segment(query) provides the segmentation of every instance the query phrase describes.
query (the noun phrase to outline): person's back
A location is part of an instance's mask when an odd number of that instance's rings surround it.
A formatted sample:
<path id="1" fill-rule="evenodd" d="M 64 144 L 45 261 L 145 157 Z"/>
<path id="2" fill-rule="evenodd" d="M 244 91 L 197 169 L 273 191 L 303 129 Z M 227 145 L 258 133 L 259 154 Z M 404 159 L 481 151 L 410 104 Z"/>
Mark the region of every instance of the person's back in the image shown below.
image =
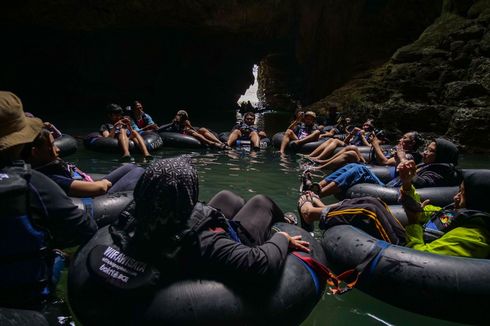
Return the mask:
<path id="1" fill-rule="evenodd" d="M 24 211 L 25 220 L 49 235 L 44 258 L 48 260 L 52 259 L 51 250 L 82 244 L 90 238 L 97 230 L 97 226 L 88 213 L 78 209 L 60 188 L 51 180 L 43 174 L 25 167 L 28 173 L 20 174 L 27 176 L 22 178 L 26 183 L 29 200 L 25 201 L 16 201 L 11 203 L 16 209 L 16 213 Z M 27 118 L 24 114 L 21 102 L 14 94 L 7 92 L 0 92 L 0 122 L 4 127 L 0 129 L 0 168 L 4 169 L 1 175 L 4 179 L 8 177 L 8 172 L 11 166 L 16 165 L 26 144 L 32 142 L 42 129 L 42 121 L 36 118 Z M 29 264 L 24 265 L 20 264 L 12 270 L 19 274 L 25 273 L 30 269 Z M 9 245 L 13 247 L 26 245 L 20 237 L 14 237 Z M 19 296 L 31 297 L 30 291 L 23 292 L 21 286 L 18 291 Z M 7 234 L 14 234 L 20 229 L 1 228 Z M 10 283 L 8 288 L 16 288 L 22 284 Z M 47 261 L 46 265 L 51 268 L 52 261 Z M 2 204 L 2 214 L 8 213 L 4 208 Z M 39 286 L 38 291 L 44 290 Z M 39 241 L 44 237 L 40 236 Z"/>

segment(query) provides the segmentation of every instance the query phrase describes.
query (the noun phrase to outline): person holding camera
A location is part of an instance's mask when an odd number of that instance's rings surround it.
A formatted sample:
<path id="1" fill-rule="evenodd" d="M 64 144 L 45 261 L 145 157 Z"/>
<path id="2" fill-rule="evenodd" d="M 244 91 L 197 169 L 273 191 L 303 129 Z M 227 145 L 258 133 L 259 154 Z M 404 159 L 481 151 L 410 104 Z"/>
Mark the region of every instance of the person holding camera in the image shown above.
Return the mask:
<path id="1" fill-rule="evenodd" d="M 246 112 L 242 121 L 234 126 L 228 138 L 227 145 L 231 147 L 235 144 L 237 140 L 246 140 L 251 141 L 253 148 L 257 150 L 260 148 L 260 138 L 266 137 L 265 132 L 258 129 L 258 127 L 254 124 L 255 120 L 255 114 L 252 112 Z"/>
<path id="2" fill-rule="evenodd" d="M 148 151 L 143 139 L 139 133 L 132 128 L 130 118 L 123 116 L 123 110 L 118 104 L 109 104 L 107 107 L 107 112 L 110 122 L 103 124 L 100 128 L 100 134 L 104 137 L 116 138 L 123 153 L 120 161 L 128 162 L 132 161 L 129 151 L 129 139 L 133 140 L 144 156 L 144 159 L 148 161 L 152 159 L 152 157 Z"/>
<path id="3" fill-rule="evenodd" d="M 304 111 L 298 111 L 295 119 L 290 125 L 284 134 L 280 147 L 280 154 L 284 154 L 287 145 L 291 142 L 291 147 L 297 147 L 305 144 L 311 142 L 317 141 L 319 138 L 321 133 L 317 124 L 316 123 L 316 113 L 312 111 L 302 112 Z"/>

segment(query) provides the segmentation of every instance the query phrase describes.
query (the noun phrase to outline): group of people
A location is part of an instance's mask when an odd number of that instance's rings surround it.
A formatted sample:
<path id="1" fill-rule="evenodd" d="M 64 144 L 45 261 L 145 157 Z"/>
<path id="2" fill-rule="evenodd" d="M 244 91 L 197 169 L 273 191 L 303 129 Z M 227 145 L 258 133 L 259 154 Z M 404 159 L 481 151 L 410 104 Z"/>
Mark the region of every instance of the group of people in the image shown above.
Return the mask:
<path id="1" fill-rule="evenodd" d="M 191 123 L 188 112 L 184 110 L 178 110 L 171 122 L 160 126 L 154 122 L 152 118 L 148 113 L 144 112 L 143 104 L 136 100 L 131 106 L 127 106 L 124 111 L 120 105 L 110 103 L 107 107 L 107 116 L 109 121 L 101 126 L 99 130 L 102 137 L 109 137 L 117 139 L 122 152 L 121 162 L 131 162 L 132 160 L 129 150 L 129 140 L 132 140 L 137 146 L 143 155 L 146 161 L 150 161 L 152 157 L 149 153 L 141 133 L 146 131 L 163 132 L 174 132 L 190 136 L 198 140 L 203 146 L 220 149 L 230 149 L 236 144 L 237 140 L 245 140 L 250 141 L 251 147 L 255 150 L 260 150 L 260 139 L 267 136 L 264 131 L 259 129 L 255 123 L 255 114 L 251 112 L 246 112 L 242 121 L 239 121 L 232 129 L 228 138 L 225 142 L 219 139 L 218 136 L 208 129 L 203 127 L 194 127 Z"/>
<path id="2" fill-rule="evenodd" d="M 134 201 L 124 212 L 130 216 L 131 227 L 120 229 L 135 231 L 125 234 L 132 254 L 138 259 L 149 263 L 174 277 L 181 274 L 191 263 L 192 269 L 215 275 L 226 275 L 238 278 L 257 278 L 272 277 L 279 274 L 290 250 L 309 251 L 309 242 L 285 232 L 272 233 L 271 226 L 277 222 L 292 222 L 271 198 L 259 194 L 247 201 L 230 191 L 221 191 L 206 204 L 200 202 L 197 172 L 187 156 L 153 161 L 144 169 L 131 164 L 125 164 L 97 182 L 75 166 L 60 159 L 50 131 L 45 130 L 40 119 L 24 115 L 21 99 L 9 92 L 0 92 L 0 183 L 2 194 L 18 194 L 2 183 L 20 174 L 28 185 L 26 189 L 28 200 L 7 202 L 4 195 L 0 200 L 6 205 L 5 212 L 28 217 L 30 227 L 44 234 L 50 249 L 61 249 L 86 243 L 98 230 L 89 210 L 83 211 L 73 204 L 68 196 L 92 196 L 124 190 L 134 190 Z M 378 219 L 395 231 L 388 239 L 394 243 L 433 253 L 484 258 L 490 253 L 488 224 L 490 207 L 484 195 L 490 190 L 490 171 L 475 171 L 460 176 L 455 167 L 458 157 L 457 146 L 440 137 L 430 143 L 422 154 L 417 154 L 422 142 L 417 132 L 409 132 L 402 137 L 390 157 L 386 157 L 373 136 L 373 122 L 369 120 L 360 128 L 353 128 L 342 143 L 332 140 L 310 157 L 317 159 L 324 153 L 333 153 L 332 147 L 345 146 L 334 163 L 341 168 L 319 182 L 317 193 L 308 188 L 299 196 L 298 207 L 300 217 L 307 225 L 319 220 L 323 228 L 366 217 Z M 254 147 L 259 147 L 259 139 L 265 135 L 254 125 L 254 113 L 245 113 L 243 121 L 235 126 L 225 144 L 206 128 L 193 128 L 186 111 L 180 109 L 170 124 L 158 127 L 144 110 L 140 102 L 135 101 L 132 118 L 128 120 L 120 106 L 110 104 L 108 114 L 110 122 L 101 127 L 101 136 L 118 138 L 125 157 L 129 154 L 126 145 L 129 138 L 136 142 L 145 157 L 149 156 L 140 134 L 141 130 L 163 130 L 187 134 L 210 146 L 225 148 L 243 137 L 249 137 Z M 363 163 L 362 155 L 351 145 L 362 144 L 369 139 L 382 164 L 393 165 L 396 175 L 387 185 L 400 187 L 400 198 L 409 218 L 409 226 L 402 227 L 379 199 L 369 197 L 347 200 L 326 206 L 320 198 L 361 182 L 383 184 Z M 51 285 L 44 281 L 52 275 L 53 254 L 45 254 L 38 260 L 38 268 L 45 273 L 15 273 L 20 265 L 12 264 L 2 270 L 10 277 L 0 278 L 0 302 L 1 306 L 34 307 L 44 299 Z M 322 137 L 315 123 L 316 113 L 309 111 L 298 115 L 284 136 L 280 151 L 284 152 L 287 143 L 292 142 L 297 145 Z M 415 188 L 459 184 L 460 188 L 452 207 L 439 208 L 421 202 Z M 32 258 L 29 252 L 10 256 L 21 262 Z M 32 167 L 19 174 L 20 159 L 30 163 Z M 29 203 L 27 208 L 12 207 L 20 203 Z M 433 236 L 430 241 L 424 236 L 429 233 Z"/>
<path id="3" fill-rule="evenodd" d="M 258 195 L 247 201 L 235 194 L 228 191 L 219 192 L 207 205 L 198 201 L 199 194 L 197 174 L 188 156 L 153 161 L 145 170 L 132 164 L 125 164 L 101 180 L 95 181 L 75 166 L 60 159 L 51 132 L 45 129 L 40 119 L 25 115 L 21 101 L 15 94 L 1 91 L 0 96 L 0 180 L 1 202 L 5 205 L 2 215 L 2 242 L 13 242 L 12 236 L 5 236 L 15 230 L 14 238 L 22 239 L 34 233 L 40 242 L 20 246 L 30 251 L 19 254 L 16 246 L 11 243 L 2 244 L 2 248 L 13 248 L 11 252 L 2 253 L 15 263 L 2 266 L 0 285 L 0 305 L 21 308 L 38 308 L 54 290 L 54 271 L 55 253 L 68 247 L 83 245 L 97 232 L 98 227 L 93 218 L 91 210 L 80 210 L 68 196 L 95 196 L 109 192 L 134 189 L 134 202 L 124 211 L 130 213 L 136 229 L 131 241 L 136 256 L 168 271 L 174 269 L 178 272 L 182 255 L 188 254 L 187 248 L 195 255 L 193 262 L 198 265 L 197 270 L 230 272 L 238 277 L 246 275 L 259 279 L 279 274 L 289 250 L 309 251 L 308 242 L 284 232 L 273 233 L 270 226 L 278 221 L 289 222 L 282 211 L 269 197 Z M 103 130 L 109 136 L 115 136 L 117 126 L 119 134 L 132 135 L 138 131 L 125 121 L 118 107 L 110 106 L 111 126 Z M 172 240 L 175 235 L 187 229 L 190 224 L 199 224 L 198 240 L 184 244 Z M 24 190 L 27 197 L 23 200 L 10 200 L 19 194 L 17 180 L 23 180 Z M 188 119 L 187 113 L 180 110 L 172 124 L 177 125 Z M 11 223 L 17 223 L 21 214 L 27 218 L 13 229 Z M 43 255 L 37 255 L 36 250 L 43 250 Z M 36 264 L 29 264 L 35 256 Z M 31 168 L 23 162 L 31 163 Z M 180 251 L 181 246 L 187 249 Z"/>
<path id="4" fill-rule="evenodd" d="M 319 138 L 326 134 L 331 138 L 321 144 L 305 158 L 317 165 L 308 167 L 305 173 L 309 175 L 311 170 L 329 170 L 334 171 L 315 183 L 308 179 L 298 200 L 298 211 L 304 228 L 311 231 L 315 221 L 320 221 L 320 228 L 326 229 L 339 224 L 351 224 L 361 228 L 375 237 L 416 249 L 433 253 L 478 258 L 487 258 L 490 251 L 489 243 L 490 239 L 490 208 L 484 194 L 490 190 L 490 170 L 478 170 L 462 173 L 457 167 L 459 151 L 456 145 L 442 137 L 431 140 L 424 150 L 420 153 L 424 141 L 419 133 L 415 131 L 405 133 L 395 146 L 387 150 L 380 147 L 380 141 L 374 131 L 373 120 L 368 120 L 359 128 L 351 128 L 344 139 L 332 138 L 339 130 L 322 134 L 314 122 L 314 113 L 307 112 L 299 115 L 287 130 L 280 149 L 285 150 L 288 141 L 300 145 Z M 408 225 L 402 226 L 380 198 L 369 197 L 348 199 L 326 206 L 320 198 L 342 192 L 359 183 L 369 183 L 387 187 L 399 188 L 399 200 L 403 205 L 408 218 Z M 442 208 L 420 202 L 420 197 L 416 191 L 419 187 L 459 186 L 459 192 L 455 195 L 453 204 Z M 365 163 L 373 163 L 390 167 L 391 180 L 385 183 L 381 181 Z M 368 162 L 359 150 L 359 146 L 369 146 L 374 157 Z M 340 146 L 340 151 L 333 153 Z"/>

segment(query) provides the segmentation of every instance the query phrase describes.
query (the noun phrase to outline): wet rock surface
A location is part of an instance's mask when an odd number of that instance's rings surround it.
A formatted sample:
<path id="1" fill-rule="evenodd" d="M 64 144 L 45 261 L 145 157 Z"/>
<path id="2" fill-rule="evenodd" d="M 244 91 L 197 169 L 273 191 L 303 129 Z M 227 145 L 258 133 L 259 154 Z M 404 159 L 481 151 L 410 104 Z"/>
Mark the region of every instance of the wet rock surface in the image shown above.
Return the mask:
<path id="1" fill-rule="evenodd" d="M 418 40 L 397 50 L 389 61 L 380 67 L 352 80 L 323 100 L 313 104 L 310 108 L 320 112 L 324 111 L 325 103 L 338 103 L 345 114 L 350 115 L 360 121 L 368 115 L 376 119 L 378 126 L 399 132 L 413 130 L 444 135 L 458 143 L 464 149 L 472 151 L 490 151 L 490 137 L 488 137 L 488 128 L 490 124 L 490 57 L 489 53 L 490 31 L 490 3 L 486 1 L 478 1 L 469 6 L 462 4 L 454 10 L 445 13 L 421 35 Z"/>

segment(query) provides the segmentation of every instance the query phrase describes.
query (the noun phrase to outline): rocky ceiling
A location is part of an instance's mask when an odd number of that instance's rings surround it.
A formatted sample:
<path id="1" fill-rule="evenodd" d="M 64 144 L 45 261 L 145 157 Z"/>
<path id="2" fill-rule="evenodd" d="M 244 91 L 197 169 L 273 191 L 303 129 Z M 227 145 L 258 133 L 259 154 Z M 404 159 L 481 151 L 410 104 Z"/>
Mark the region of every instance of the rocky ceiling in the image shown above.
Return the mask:
<path id="1" fill-rule="evenodd" d="M 0 88 L 14 91 L 20 95 L 27 109 L 43 115 L 58 112 L 100 112 L 108 101 L 124 104 L 135 98 L 142 99 L 160 119 L 170 119 L 177 108 L 185 107 L 192 111 L 234 110 L 236 100 L 253 81 L 252 66 L 271 55 L 279 54 L 289 58 L 276 75 L 264 76 L 269 85 L 295 85 L 279 89 L 270 86 L 266 91 L 270 96 L 282 91 L 306 104 L 321 98 L 356 74 L 387 59 L 400 46 L 414 40 L 440 13 L 443 0 L 353 0 L 348 2 L 339 0 L 318 1 L 310 0 L 235 0 L 231 1 L 193 0 L 168 1 L 148 0 L 119 1 L 31 0 L 1 4 L 0 9 L 4 14 L 0 23 L 0 32 L 2 39 Z M 280 109 L 285 103 L 271 101 L 268 105 Z"/>

